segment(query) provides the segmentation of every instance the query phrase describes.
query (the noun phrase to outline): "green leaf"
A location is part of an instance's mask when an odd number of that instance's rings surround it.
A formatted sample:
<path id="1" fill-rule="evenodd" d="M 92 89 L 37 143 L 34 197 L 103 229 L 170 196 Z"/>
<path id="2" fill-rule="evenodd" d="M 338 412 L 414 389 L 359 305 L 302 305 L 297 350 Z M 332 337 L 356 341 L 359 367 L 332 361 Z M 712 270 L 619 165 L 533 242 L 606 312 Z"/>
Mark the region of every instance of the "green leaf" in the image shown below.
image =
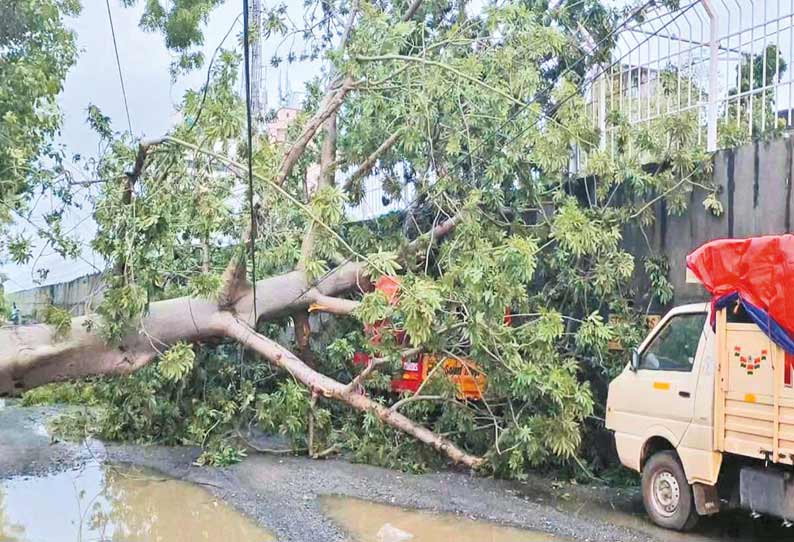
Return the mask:
<path id="1" fill-rule="evenodd" d="M 52 335 L 54 340 L 62 340 L 68 337 L 71 331 L 72 314 L 67 310 L 52 305 L 48 305 L 45 311 L 44 322 L 53 328 Z"/>
<path id="2" fill-rule="evenodd" d="M 192 369 L 195 361 L 195 353 L 191 345 L 183 342 L 178 342 L 166 351 L 159 359 L 157 367 L 160 374 L 165 380 L 172 381 L 182 380 Z"/>
<path id="3" fill-rule="evenodd" d="M 401 313 L 405 319 L 405 329 L 414 345 L 419 345 L 429 340 L 433 333 L 433 325 L 437 311 L 442 307 L 442 299 L 440 290 L 434 282 L 429 280 L 417 278 L 411 281 L 405 281 L 399 307 Z"/>

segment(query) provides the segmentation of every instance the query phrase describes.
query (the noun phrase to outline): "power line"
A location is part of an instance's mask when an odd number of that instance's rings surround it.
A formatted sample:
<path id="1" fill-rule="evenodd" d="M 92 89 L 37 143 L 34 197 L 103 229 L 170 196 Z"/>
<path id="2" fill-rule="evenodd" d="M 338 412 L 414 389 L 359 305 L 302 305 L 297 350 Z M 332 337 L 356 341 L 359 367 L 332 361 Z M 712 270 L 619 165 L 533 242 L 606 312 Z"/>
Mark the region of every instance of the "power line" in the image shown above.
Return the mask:
<path id="1" fill-rule="evenodd" d="M 128 127 L 131 139 L 134 139 L 128 103 L 124 81 L 115 31 L 109 0 L 106 0 L 107 11 L 111 30 L 117 66 L 118 72 L 123 98 L 126 115 L 128 123 Z"/>
<path id="2" fill-rule="evenodd" d="M 255 259 L 256 235 L 255 212 L 253 202 L 252 145 L 253 141 L 252 128 L 252 115 L 250 69 L 249 8 L 248 0 L 243 0 L 243 22 L 244 62 L 246 111 L 247 123 L 247 147 L 248 193 L 250 212 L 250 249 L 252 284 L 254 285 L 252 291 L 253 315 L 257 315 L 256 301 L 256 266 Z"/>

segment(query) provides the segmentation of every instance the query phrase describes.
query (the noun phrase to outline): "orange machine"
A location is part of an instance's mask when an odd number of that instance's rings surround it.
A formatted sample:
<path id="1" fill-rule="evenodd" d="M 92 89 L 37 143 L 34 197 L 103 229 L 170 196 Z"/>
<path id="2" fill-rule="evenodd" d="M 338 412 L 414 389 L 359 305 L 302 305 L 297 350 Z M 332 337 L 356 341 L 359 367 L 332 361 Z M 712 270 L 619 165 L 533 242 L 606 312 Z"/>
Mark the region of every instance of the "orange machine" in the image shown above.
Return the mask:
<path id="1" fill-rule="evenodd" d="M 442 369 L 457 388 L 458 399 L 481 400 L 486 386 L 486 376 L 482 371 L 472 360 L 463 358 L 459 359 L 447 357 L 442 357 L 440 361 L 442 365 Z M 417 392 L 419 388 L 439 361 L 438 355 L 423 353 L 418 355 L 415 361 L 403 360 L 401 376 L 392 380 L 391 387 L 393 391 L 402 392 Z"/>
<path id="2" fill-rule="evenodd" d="M 438 363 L 442 364 L 441 368 L 457 388 L 458 399 L 481 400 L 487 384 L 486 376 L 473 360 L 464 358 L 455 358 L 428 353 L 421 353 L 414 356 L 407 357 L 402 360 L 402 372 L 391 381 L 391 389 L 396 392 L 417 392 Z M 389 329 L 389 322 L 382 321 L 365 327 L 365 331 L 370 335 L 372 343 L 376 345 L 380 342 L 383 330 L 393 333 L 399 344 L 408 344 L 404 330 Z M 383 276 L 375 283 L 375 288 L 383 292 L 390 304 L 398 304 L 400 283 L 398 277 Z M 370 361 L 370 356 L 362 352 L 356 352 L 353 360 L 356 365 L 367 365 Z"/>

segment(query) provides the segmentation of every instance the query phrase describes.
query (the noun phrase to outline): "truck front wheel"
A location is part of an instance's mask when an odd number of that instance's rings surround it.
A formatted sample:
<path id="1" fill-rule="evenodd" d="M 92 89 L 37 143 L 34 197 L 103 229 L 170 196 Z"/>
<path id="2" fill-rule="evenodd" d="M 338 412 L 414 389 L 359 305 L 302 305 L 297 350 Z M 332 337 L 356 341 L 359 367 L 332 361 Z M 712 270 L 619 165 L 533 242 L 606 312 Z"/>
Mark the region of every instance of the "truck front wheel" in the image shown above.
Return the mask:
<path id="1" fill-rule="evenodd" d="M 646 463 L 642 472 L 642 490 L 644 507 L 654 523 L 665 528 L 681 531 L 687 531 L 694 527 L 698 519 L 694 504 L 692 488 L 688 483 L 682 467 L 674 451 L 661 451 L 653 455 Z"/>

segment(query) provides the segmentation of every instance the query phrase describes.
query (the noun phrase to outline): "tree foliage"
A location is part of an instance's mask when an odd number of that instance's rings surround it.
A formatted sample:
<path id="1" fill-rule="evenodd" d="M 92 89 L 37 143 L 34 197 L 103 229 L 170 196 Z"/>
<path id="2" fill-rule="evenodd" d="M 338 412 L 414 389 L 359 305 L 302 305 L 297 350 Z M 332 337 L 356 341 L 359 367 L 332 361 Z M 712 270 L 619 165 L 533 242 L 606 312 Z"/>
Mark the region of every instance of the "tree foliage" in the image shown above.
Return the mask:
<path id="1" fill-rule="evenodd" d="M 9 212 L 23 209 L 29 196 L 43 184 L 48 183 L 62 171 L 62 155 L 53 140 L 62 120 L 56 101 L 67 72 L 76 60 L 75 35 L 64 25 L 64 18 L 78 14 L 81 6 L 77 0 L 10 0 L 0 4 L 0 201 L 4 205 L 0 209 L 0 219 L 6 223 L 10 218 Z M 26 239 L 15 238 L 8 241 L 10 254 L 18 260 L 24 260 Z"/>
<path id="2" fill-rule="evenodd" d="M 364 286 L 349 293 L 359 308 L 344 316 L 311 316 L 311 339 L 301 343 L 300 310 L 261 321 L 257 331 L 312 356 L 313 368 L 424 424 L 471 453 L 484 456 L 491 472 L 520 478 L 529 468 L 578 460 L 585 426 L 602 413 L 605 383 L 626 361 L 608 345 L 616 340 L 629 345 L 639 337 L 641 312 L 633 307 L 632 276 L 645 270 L 661 303 L 671 299 L 665 265 L 656 258 L 638 263 L 622 244 L 626 230 L 646 227 L 655 220 L 654 203 L 664 198 L 671 213 L 685 211 L 693 185 L 708 183 L 709 160 L 696 143 L 698 118 L 687 114 L 636 127 L 616 112 L 610 116 L 617 143 L 610 151 L 599 149 L 597 129 L 586 115 L 582 91 L 590 68 L 609 56 L 610 30 L 626 14 L 610 11 L 594 0 L 562 2 L 557 8 L 533 1 L 488 4 L 478 12 L 464 3 L 426 1 L 415 18 L 402 18 L 410 3 L 381 1 L 307 3 L 307 12 L 327 14 L 306 39 L 326 55 L 336 78 L 311 82 L 301 114 L 290 128 L 286 145 L 258 137 L 252 152 L 255 173 L 253 210 L 244 197 L 243 107 L 237 94 L 239 54 L 224 51 L 210 73 L 209 87 L 186 93 L 172 140 L 152 151 L 140 172 L 128 174 L 137 152 L 126 138 L 103 129 L 101 111 L 91 112 L 107 150 L 97 165 L 100 177 L 122 181 L 104 183 L 94 203 L 98 232 L 93 244 L 114 269 L 95 324 L 110 343 L 134 332 L 148 334 L 140 323 L 153 302 L 187 294 L 196 299 L 223 300 L 228 261 L 245 257 L 247 246 L 233 242 L 256 215 L 256 269 L 247 268 L 248 278 L 304 271 L 311 285 L 320 285 L 347 260 L 363 262 L 370 278 L 398 274 L 401 286 L 398 304 Z M 240 458 L 238 437 L 253 426 L 283 433 L 298 450 L 347 452 L 355 459 L 420 471 L 440 461 L 433 450 L 387 424 L 374 410 L 354 411 L 299 385 L 288 375 L 227 344 L 206 340 L 195 346 L 180 342 L 163 351 L 159 361 L 130 376 L 95 384 L 105 404 L 96 429 L 105 437 L 195 444 L 207 448 L 206 462 L 224 463 Z M 473 360 L 489 379 L 484 401 L 463 401 L 443 371 L 434 371 L 418 396 L 394 397 L 388 382 L 399 370 L 401 351 L 396 332 L 406 332 L 410 347 L 454 358 Z M 304 179 L 332 133 L 326 130 L 306 147 L 280 185 L 284 154 L 325 106 L 324 88 L 347 77 L 353 85 L 338 113 L 334 161 L 339 178 L 309 192 Z M 406 210 L 366 222 L 348 223 L 345 208 L 361 200 L 363 177 L 348 176 L 395 134 L 394 142 L 378 155 L 373 170 L 389 194 L 415 193 Z M 199 29 L 215 2 L 172 2 L 169 13 L 156 0 L 147 4 L 146 26 L 165 32 L 168 44 L 181 52 L 202 41 Z M 352 359 L 355 351 L 366 351 L 383 363 L 365 381 Z M 569 168 L 574 145 L 589 153 L 588 171 L 573 173 Z M 291 33 L 289 18 L 275 9 L 269 16 L 270 32 Z M 353 5 L 358 6 L 348 43 L 335 47 Z M 383 321 L 378 345 L 362 328 Z M 436 239 L 439 225 L 455 225 Z"/>

